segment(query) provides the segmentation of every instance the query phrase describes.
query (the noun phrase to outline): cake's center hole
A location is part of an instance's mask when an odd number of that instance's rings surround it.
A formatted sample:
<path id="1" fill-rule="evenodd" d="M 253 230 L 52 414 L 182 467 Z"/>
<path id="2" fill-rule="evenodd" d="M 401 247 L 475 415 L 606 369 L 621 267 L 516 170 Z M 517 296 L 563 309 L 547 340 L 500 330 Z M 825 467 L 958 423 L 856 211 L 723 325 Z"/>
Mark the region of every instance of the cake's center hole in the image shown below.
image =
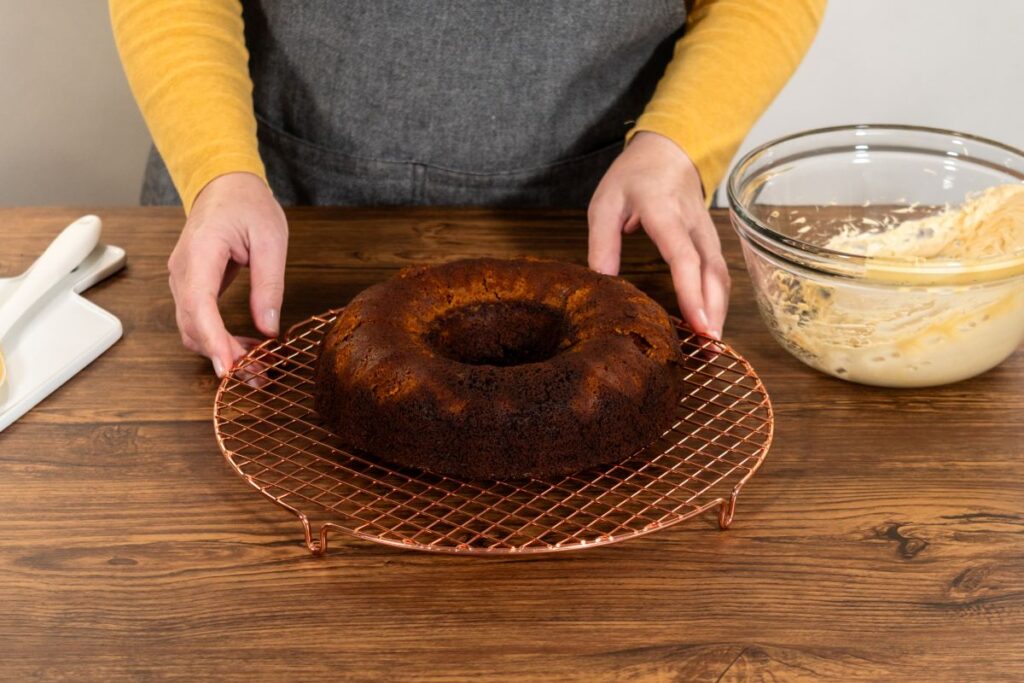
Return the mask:
<path id="1" fill-rule="evenodd" d="M 497 302 L 465 306 L 452 310 L 434 322 L 428 335 L 428 342 L 439 354 L 458 362 L 475 365 L 510 366 L 543 361 L 555 355 L 568 331 L 567 321 L 560 311 L 542 304 L 527 302 Z"/>

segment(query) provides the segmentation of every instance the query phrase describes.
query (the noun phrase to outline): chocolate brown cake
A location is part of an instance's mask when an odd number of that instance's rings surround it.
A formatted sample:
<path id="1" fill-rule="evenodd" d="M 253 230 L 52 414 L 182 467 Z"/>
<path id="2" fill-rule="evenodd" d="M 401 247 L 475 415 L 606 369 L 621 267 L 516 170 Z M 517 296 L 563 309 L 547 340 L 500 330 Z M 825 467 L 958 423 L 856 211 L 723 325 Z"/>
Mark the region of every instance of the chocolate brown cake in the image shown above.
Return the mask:
<path id="1" fill-rule="evenodd" d="M 403 270 L 397 277 L 364 290 L 341 312 L 322 344 L 316 371 L 316 408 L 346 446 L 392 462 L 465 479 L 546 478 L 629 457 L 669 428 L 681 390 L 682 359 L 675 332 L 664 309 L 629 283 L 570 264 L 528 259 L 473 259 Z"/>

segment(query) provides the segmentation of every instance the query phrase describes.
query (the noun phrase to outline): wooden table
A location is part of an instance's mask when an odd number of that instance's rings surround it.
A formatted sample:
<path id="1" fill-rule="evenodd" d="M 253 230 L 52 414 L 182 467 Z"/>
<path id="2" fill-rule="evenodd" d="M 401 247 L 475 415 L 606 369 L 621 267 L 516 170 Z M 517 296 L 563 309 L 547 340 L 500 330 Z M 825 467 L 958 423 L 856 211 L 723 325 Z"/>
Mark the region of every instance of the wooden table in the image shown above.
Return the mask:
<path id="1" fill-rule="evenodd" d="M 735 283 L 727 337 L 759 370 L 775 402 L 776 440 L 763 468 L 742 492 L 733 529 L 723 532 L 699 520 L 623 543 L 572 553 L 504 560 L 435 556 L 336 537 L 326 558 L 314 558 L 305 550 L 297 521 L 244 484 L 219 454 L 210 420 L 215 379 L 207 363 L 180 348 L 164 266 L 182 220 L 176 209 L 104 209 L 105 239 L 128 250 L 128 270 L 91 290 L 88 297 L 122 318 L 126 335 L 110 351 L 0 436 L 0 679 L 309 680 L 318 675 L 357 680 L 574 680 L 1021 680 L 1024 676 L 1024 351 L 985 376 L 952 386 L 922 391 L 890 391 L 845 384 L 805 368 L 774 343 L 758 317 L 735 239 L 723 214 L 717 214 Z M 301 209 L 290 212 L 292 235 L 284 318 L 286 324 L 338 304 L 405 265 L 473 255 L 534 254 L 581 262 L 585 259 L 586 223 L 575 213 L 499 213 L 483 211 Z M 18 273 L 78 211 L 49 209 L 0 210 L 0 274 Z M 666 270 L 644 237 L 629 239 L 623 273 L 666 306 L 674 306 Z M 236 285 L 223 299 L 229 329 L 249 332 L 245 285 Z"/>

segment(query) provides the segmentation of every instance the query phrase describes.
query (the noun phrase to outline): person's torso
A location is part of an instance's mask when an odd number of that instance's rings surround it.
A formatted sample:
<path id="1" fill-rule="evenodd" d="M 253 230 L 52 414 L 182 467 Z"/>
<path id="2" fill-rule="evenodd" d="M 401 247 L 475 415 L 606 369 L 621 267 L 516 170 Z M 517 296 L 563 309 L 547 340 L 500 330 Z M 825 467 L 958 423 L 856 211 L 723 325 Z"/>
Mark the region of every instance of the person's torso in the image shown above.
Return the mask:
<path id="1" fill-rule="evenodd" d="M 256 109 L 263 123 L 330 149 L 372 159 L 418 162 L 461 171 L 491 173 L 530 168 L 585 154 L 621 141 L 661 77 L 685 20 L 684 0 L 244 0 L 244 15 Z"/>
<path id="2" fill-rule="evenodd" d="M 409 204 L 584 207 L 602 176 L 622 148 L 623 137 L 653 93 L 685 24 L 685 0 L 242 0 L 261 155 L 274 193 L 283 204 L 405 205 Z M 176 194 L 160 158 L 152 155 L 142 196 L 145 203 L 174 202 Z"/>

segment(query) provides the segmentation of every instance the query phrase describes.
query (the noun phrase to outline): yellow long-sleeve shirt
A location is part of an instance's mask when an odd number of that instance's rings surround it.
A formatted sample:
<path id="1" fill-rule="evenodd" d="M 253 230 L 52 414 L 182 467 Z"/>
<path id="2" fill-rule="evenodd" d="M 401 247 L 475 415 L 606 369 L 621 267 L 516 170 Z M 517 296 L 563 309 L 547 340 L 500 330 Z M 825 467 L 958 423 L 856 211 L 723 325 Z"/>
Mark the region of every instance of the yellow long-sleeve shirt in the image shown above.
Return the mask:
<path id="1" fill-rule="evenodd" d="M 114 34 L 128 80 L 157 147 L 167 165 L 187 212 L 203 187 L 215 177 L 231 172 L 250 172 L 266 179 L 264 167 L 259 155 L 240 0 L 109 0 Z M 671 139 L 687 152 L 699 170 L 709 199 L 744 136 L 793 73 L 813 39 L 824 12 L 826 0 L 695 0 L 687 21 L 687 28 L 652 98 L 626 138 L 640 131 L 653 131 Z"/>

